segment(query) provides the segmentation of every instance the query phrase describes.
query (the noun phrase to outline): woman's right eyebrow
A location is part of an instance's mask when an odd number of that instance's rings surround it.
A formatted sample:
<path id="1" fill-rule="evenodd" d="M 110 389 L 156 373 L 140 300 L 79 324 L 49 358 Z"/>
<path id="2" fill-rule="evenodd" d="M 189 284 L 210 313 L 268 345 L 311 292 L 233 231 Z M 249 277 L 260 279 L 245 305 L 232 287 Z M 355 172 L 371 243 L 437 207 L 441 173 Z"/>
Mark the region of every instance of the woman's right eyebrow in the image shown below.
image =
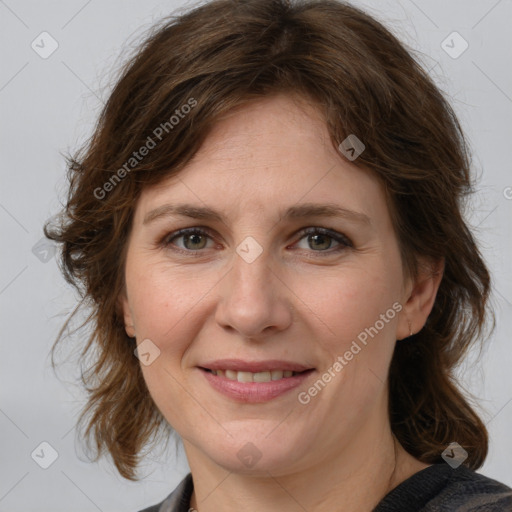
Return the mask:
<path id="1" fill-rule="evenodd" d="M 366 214 L 347 209 L 332 203 L 304 203 L 291 206 L 280 216 L 280 220 L 285 219 L 295 219 L 317 217 L 340 217 L 350 221 L 365 224 L 371 227 L 372 223 L 370 219 Z M 179 216 L 205 220 L 215 220 L 226 224 L 226 219 L 224 215 L 209 207 L 186 204 L 165 204 L 152 210 L 145 215 L 143 222 L 144 226 L 162 217 Z"/>
<path id="2" fill-rule="evenodd" d="M 202 207 L 186 204 L 165 204 L 147 213 L 144 218 L 143 223 L 145 225 L 163 217 L 182 216 L 188 217 L 196 219 L 213 220 L 224 222 L 224 218 L 221 214 L 210 208 L 206 207 Z"/>

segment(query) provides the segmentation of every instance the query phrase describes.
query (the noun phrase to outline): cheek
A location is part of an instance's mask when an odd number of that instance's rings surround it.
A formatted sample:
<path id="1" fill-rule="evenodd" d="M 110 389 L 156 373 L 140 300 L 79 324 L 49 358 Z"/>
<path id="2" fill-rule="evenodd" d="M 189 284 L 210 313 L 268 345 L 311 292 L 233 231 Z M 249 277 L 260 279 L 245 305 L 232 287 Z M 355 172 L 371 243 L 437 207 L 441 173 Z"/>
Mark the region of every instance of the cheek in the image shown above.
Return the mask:
<path id="1" fill-rule="evenodd" d="M 215 295 L 215 285 L 222 278 L 222 274 L 214 271 L 200 272 L 191 265 L 185 269 L 159 261 L 153 262 L 148 258 L 141 257 L 127 262 L 127 289 L 137 334 L 138 342 L 148 338 L 155 343 L 164 357 L 159 362 L 165 361 L 165 365 L 171 371 L 179 371 L 186 360 L 185 354 L 194 339 L 198 338 L 205 322 L 215 311 L 210 307 L 212 294 Z M 143 372 L 153 367 L 143 368 Z"/>
<path id="2" fill-rule="evenodd" d="M 193 270 L 187 269 L 187 271 L 174 268 L 161 262 L 153 262 L 148 258 L 134 256 L 132 261 L 127 263 L 127 286 L 130 303 L 139 334 L 145 336 L 153 335 L 159 337 L 163 332 L 167 331 L 184 318 L 194 307 L 209 287 L 207 275 L 196 279 Z"/>
<path id="3" fill-rule="evenodd" d="M 390 267 L 376 259 L 371 264 L 346 266 L 316 279 L 309 279 L 302 277 L 298 279 L 294 290 L 307 306 L 310 312 L 306 317 L 310 323 L 313 332 L 324 333 L 316 338 L 333 361 L 339 356 L 349 350 L 354 340 L 359 340 L 361 349 L 357 356 L 359 360 L 380 359 L 392 350 L 395 340 L 395 328 L 398 312 L 401 307 L 398 303 L 400 278 Z M 307 313 L 304 307 L 304 316 Z"/>
<path id="4" fill-rule="evenodd" d="M 150 394 L 167 421 L 180 431 L 190 428 L 186 422 L 182 425 L 183 415 L 177 411 L 190 410 L 191 406 L 187 393 L 183 393 L 184 385 L 181 365 L 184 355 L 192 340 L 196 338 L 201 326 L 194 315 L 201 303 L 201 299 L 212 286 L 205 277 L 196 280 L 191 270 L 185 272 L 158 262 L 153 262 L 148 258 L 132 256 L 126 263 L 126 280 L 128 296 L 137 332 L 137 344 L 149 338 L 161 351 L 150 365 L 141 364 L 142 373 Z M 195 412 L 201 415 L 201 409 Z"/>

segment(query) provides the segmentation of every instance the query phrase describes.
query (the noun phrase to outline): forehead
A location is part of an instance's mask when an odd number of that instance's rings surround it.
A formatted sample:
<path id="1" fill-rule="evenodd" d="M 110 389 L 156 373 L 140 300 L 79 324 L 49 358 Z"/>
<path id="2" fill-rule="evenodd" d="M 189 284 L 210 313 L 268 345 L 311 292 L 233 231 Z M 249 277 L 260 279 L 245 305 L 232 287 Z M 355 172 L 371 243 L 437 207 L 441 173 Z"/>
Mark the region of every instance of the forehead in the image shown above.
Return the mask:
<path id="1" fill-rule="evenodd" d="M 294 154 L 307 152 L 322 153 L 324 157 L 329 153 L 333 162 L 339 157 L 331 144 L 326 124 L 319 110 L 301 97 L 278 94 L 242 105 L 219 118 L 211 132 L 191 163 L 207 160 L 223 160 L 225 164 L 242 157 L 246 162 L 257 161 L 260 166 L 268 155 L 269 165 L 278 158 L 294 160 Z"/>
<path id="2" fill-rule="evenodd" d="M 241 106 L 219 119 L 194 157 L 182 170 L 156 185 L 144 189 L 139 201 L 138 217 L 146 215 L 148 210 L 164 202 L 175 201 L 204 205 L 217 204 L 240 215 L 244 213 L 257 215 L 287 205 L 304 202 L 322 202 L 337 203 L 346 208 L 362 211 L 369 217 L 383 215 L 379 209 L 386 208 L 382 185 L 373 173 L 358 167 L 342 157 L 333 145 L 326 125 L 319 111 L 299 98 L 277 95 Z"/>

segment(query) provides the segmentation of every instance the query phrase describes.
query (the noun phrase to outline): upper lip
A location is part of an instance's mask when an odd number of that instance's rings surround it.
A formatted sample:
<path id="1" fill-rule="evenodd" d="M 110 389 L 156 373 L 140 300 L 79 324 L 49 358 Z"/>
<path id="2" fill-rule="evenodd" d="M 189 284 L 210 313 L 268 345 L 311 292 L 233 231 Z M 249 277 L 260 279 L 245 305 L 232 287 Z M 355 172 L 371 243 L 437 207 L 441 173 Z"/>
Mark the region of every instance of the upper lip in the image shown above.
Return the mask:
<path id="1" fill-rule="evenodd" d="M 275 370 L 285 370 L 297 372 L 313 369 L 314 368 L 297 363 L 288 361 L 280 360 L 250 361 L 246 361 L 238 359 L 223 359 L 202 363 L 199 367 L 211 370 L 221 370 L 244 371 L 254 373 Z"/>

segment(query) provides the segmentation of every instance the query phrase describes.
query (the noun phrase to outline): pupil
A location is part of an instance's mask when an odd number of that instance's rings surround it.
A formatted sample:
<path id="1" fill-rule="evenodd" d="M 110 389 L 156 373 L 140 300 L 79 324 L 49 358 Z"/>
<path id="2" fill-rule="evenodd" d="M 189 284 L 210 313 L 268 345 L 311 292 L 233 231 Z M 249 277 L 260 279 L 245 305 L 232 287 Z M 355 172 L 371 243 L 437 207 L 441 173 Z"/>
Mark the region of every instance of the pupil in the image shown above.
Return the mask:
<path id="1" fill-rule="evenodd" d="M 190 240 L 192 243 L 192 245 L 195 245 L 197 243 L 199 243 L 197 239 L 202 237 L 202 235 L 196 234 L 190 234 L 192 235 L 187 235 L 186 239 L 188 243 Z"/>
<path id="2" fill-rule="evenodd" d="M 329 248 L 330 243 L 328 242 L 329 237 L 321 234 L 317 234 L 315 235 L 311 235 L 310 238 L 314 240 L 313 244 L 315 244 L 320 238 L 320 245 L 322 245 L 321 241 L 323 236 L 324 240 L 327 240 L 326 245 L 326 247 L 324 242 L 324 247 L 319 247 L 322 248 Z"/>

